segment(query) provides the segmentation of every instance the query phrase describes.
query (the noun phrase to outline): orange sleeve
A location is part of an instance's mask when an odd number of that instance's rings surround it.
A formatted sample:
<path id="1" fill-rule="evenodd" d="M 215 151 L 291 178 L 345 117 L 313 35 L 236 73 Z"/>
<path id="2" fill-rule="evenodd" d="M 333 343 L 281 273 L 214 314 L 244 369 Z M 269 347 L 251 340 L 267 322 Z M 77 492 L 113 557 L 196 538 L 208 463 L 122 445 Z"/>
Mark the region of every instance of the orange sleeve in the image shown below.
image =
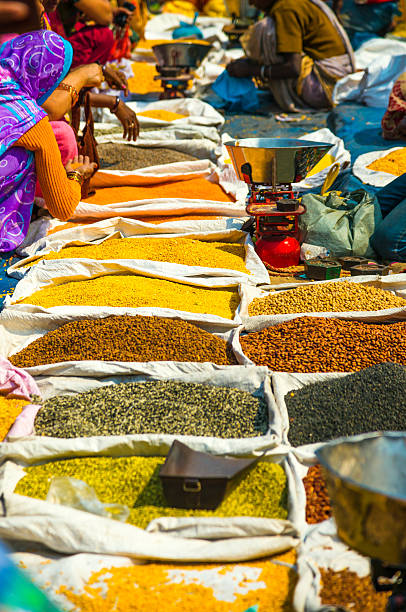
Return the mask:
<path id="1" fill-rule="evenodd" d="M 14 146 L 20 146 L 34 152 L 35 156 L 36 172 L 48 211 L 53 216 L 64 221 L 68 220 L 75 210 L 81 198 L 81 186 L 77 181 L 69 180 L 62 164 L 59 149 L 47 116 L 17 140 Z"/>

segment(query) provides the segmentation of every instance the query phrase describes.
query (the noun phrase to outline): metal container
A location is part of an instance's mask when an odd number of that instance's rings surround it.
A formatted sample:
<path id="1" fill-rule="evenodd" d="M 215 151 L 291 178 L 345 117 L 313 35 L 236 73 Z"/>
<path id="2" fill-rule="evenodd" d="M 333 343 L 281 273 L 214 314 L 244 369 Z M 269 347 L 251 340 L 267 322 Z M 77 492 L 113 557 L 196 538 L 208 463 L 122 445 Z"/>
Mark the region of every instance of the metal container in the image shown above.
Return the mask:
<path id="1" fill-rule="evenodd" d="M 197 68 L 211 49 L 211 44 L 199 43 L 191 41 L 189 42 L 171 42 L 159 44 L 152 47 L 156 59 L 159 66 L 172 67 L 193 68 Z"/>
<path id="2" fill-rule="evenodd" d="M 242 165 L 249 164 L 253 183 L 272 185 L 292 183 L 302 181 L 309 172 L 331 148 L 332 144 L 295 139 L 273 138 L 250 138 L 230 141 L 225 144 L 231 158 L 237 176 L 243 181 L 247 174 L 243 172 Z"/>
<path id="3" fill-rule="evenodd" d="M 327 484 L 339 537 L 348 545 L 366 556 L 377 559 L 395 566 L 406 567 L 406 432 L 380 432 L 345 438 L 340 438 L 324 445 L 317 450 L 316 454 L 325 471 Z"/>
<path id="4" fill-rule="evenodd" d="M 325 258 L 321 259 L 314 258 L 316 259 L 305 260 L 304 264 L 305 268 L 305 273 L 308 278 L 315 280 L 328 280 L 338 278 L 340 277 L 342 267 L 340 263 L 332 259 Z"/>

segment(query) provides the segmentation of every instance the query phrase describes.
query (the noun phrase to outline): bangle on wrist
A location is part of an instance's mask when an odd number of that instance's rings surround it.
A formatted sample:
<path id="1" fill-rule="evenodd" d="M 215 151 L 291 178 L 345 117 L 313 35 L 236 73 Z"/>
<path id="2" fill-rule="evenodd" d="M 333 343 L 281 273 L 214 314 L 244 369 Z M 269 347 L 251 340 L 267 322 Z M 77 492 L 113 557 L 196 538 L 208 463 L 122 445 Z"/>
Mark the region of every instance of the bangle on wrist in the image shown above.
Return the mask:
<path id="1" fill-rule="evenodd" d="M 260 78 L 263 82 L 264 81 L 270 80 L 271 74 L 271 66 L 269 65 L 262 64 L 260 68 Z M 267 76 L 266 74 L 267 71 Z"/>
<path id="2" fill-rule="evenodd" d="M 71 95 L 72 102 L 72 106 L 74 106 L 79 98 L 79 94 L 75 87 L 62 81 L 57 87 L 57 89 L 62 89 L 60 90 L 68 91 Z"/>
<path id="3" fill-rule="evenodd" d="M 81 185 L 83 184 L 84 180 L 84 178 L 82 174 L 76 170 L 72 170 L 74 171 L 69 171 L 67 172 L 67 176 L 68 180 L 72 180 L 77 182 Z"/>
<path id="4" fill-rule="evenodd" d="M 120 101 L 120 97 L 118 96 L 116 96 L 116 99 L 114 105 L 110 110 L 111 115 L 112 114 L 115 114 L 118 108 Z"/>

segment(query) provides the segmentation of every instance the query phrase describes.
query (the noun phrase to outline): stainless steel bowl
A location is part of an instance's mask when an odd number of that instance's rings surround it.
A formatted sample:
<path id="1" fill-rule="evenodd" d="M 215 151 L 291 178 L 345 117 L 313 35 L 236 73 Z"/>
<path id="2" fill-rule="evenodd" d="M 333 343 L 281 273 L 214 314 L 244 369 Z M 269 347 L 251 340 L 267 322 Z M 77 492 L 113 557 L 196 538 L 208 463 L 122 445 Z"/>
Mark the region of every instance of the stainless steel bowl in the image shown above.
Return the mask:
<path id="1" fill-rule="evenodd" d="M 336 521 L 339 536 L 344 542 L 364 555 L 398 566 L 406 566 L 406 432 L 388 432 L 367 434 L 335 440 L 326 444 L 315 452 L 324 469 L 334 517 Z"/>
<path id="2" fill-rule="evenodd" d="M 272 138 L 250 138 L 228 141 L 225 145 L 229 153 L 236 173 L 240 180 L 244 180 L 244 169 L 240 170 L 245 164 L 249 164 L 253 183 L 272 184 L 270 185 L 298 182 L 304 179 L 307 174 L 330 149 L 333 144 L 294 139 Z"/>
<path id="3" fill-rule="evenodd" d="M 182 67 L 197 68 L 205 57 L 211 48 L 211 45 L 198 43 L 191 41 L 189 42 L 171 42 L 159 44 L 152 47 L 156 59 L 159 66 L 174 67 Z"/>

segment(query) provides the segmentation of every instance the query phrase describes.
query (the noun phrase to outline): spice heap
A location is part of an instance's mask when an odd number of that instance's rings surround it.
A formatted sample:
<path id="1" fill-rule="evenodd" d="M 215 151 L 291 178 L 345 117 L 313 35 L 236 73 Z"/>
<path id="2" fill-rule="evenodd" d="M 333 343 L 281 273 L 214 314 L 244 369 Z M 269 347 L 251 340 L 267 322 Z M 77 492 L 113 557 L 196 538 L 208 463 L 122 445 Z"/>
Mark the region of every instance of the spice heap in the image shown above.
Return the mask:
<path id="1" fill-rule="evenodd" d="M 125 170 L 129 171 L 157 165 L 188 161 L 195 161 L 197 158 L 188 154 L 162 147 L 150 148 L 135 147 L 130 145 L 118 143 L 100 143 L 97 148 L 100 160 L 100 167 L 103 168 Z"/>
<path id="2" fill-rule="evenodd" d="M 323 605 L 341 606 L 349 609 L 353 612 L 382 612 L 386 609 L 386 605 L 391 592 L 385 592 L 377 593 L 373 586 L 370 576 L 361 578 L 354 572 L 348 570 L 344 570 L 336 572 L 330 569 L 320 568 L 321 576 L 321 589 L 320 596 Z"/>
<path id="3" fill-rule="evenodd" d="M 154 77 L 158 75 L 155 64 L 142 61 L 137 61 L 132 64 L 132 69 L 135 76 L 128 79 L 128 85 L 130 93 L 141 95 L 145 95 L 154 92 L 162 92 L 160 81 L 154 79 Z"/>
<path id="4" fill-rule="evenodd" d="M 70 322 L 36 340 L 21 351 L 8 359 L 18 367 L 30 367 L 38 365 L 68 361 L 94 360 L 136 362 L 157 361 L 177 361 L 212 362 L 221 365 L 231 365 L 237 363 L 230 346 L 221 338 L 185 321 L 175 319 L 143 316 L 128 316 L 124 315 L 97 319 L 87 319 Z"/>
<path id="5" fill-rule="evenodd" d="M 51 252 L 37 260 L 52 260 L 70 258 L 86 258 L 99 260 L 108 259 L 139 259 L 174 263 L 192 266 L 199 266 L 237 270 L 249 274 L 245 264 L 245 248 L 243 244 L 235 244 L 205 241 L 183 238 L 121 238 L 106 240 L 100 244 L 81 246 L 68 246 L 57 252 Z"/>
<path id="6" fill-rule="evenodd" d="M 406 307 L 406 300 L 394 295 L 390 292 L 369 285 L 346 281 L 327 283 L 303 286 L 283 292 L 274 292 L 263 298 L 256 298 L 250 303 L 248 308 L 250 316 L 295 313 L 322 312 L 371 311 L 400 307 Z"/>
<path id="7" fill-rule="evenodd" d="M 35 421 L 35 430 L 37 434 L 64 438 L 98 435 L 116 435 L 158 433 L 181 435 L 214 436 L 222 438 L 252 437 L 265 434 L 268 428 L 268 413 L 265 401 L 239 389 L 202 384 L 167 381 L 152 381 L 154 382 L 124 383 L 102 387 L 80 394 L 59 396 L 46 400 Z"/>
<path id="8" fill-rule="evenodd" d="M 108 187 L 97 190 L 95 195 L 86 198 L 86 202 L 99 205 L 104 205 L 136 201 L 174 198 L 193 199 L 221 202 L 234 202 L 233 198 L 226 194 L 222 187 L 217 184 L 203 178 L 192 179 L 155 184 L 147 186 L 130 186 Z"/>
<path id="9" fill-rule="evenodd" d="M 360 370 L 366 367 L 387 361 L 392 361 L 406 365 L 406 321 L 387 324 L 375 324 L 318 317 L 301 317 L 241 337 L 241 345 L 244 352 L 256 365 L 265 365 L 275 371 L 300 372 L 348 372 Z"/>
<path id="10" fill-rule="evenodd" d="M 318 464 L 309 468 L 307 475 L 303 478 L 303 482 L 306 494 L 306 519 L 307 523 L 312 524 L 319 523 L 330 518 L 332 514 L 331 506 L 326 484 L 319 464 Z"/>
<path id="11" fill-rule="evenodd" d="M 366 167 L 369 169 L 377 171 L 384 172 L 397 176 L 403 175 L 406 171 L 406 148 L 401 148 L 396 151 L 394 151 L 376 160 Z"/>
<path id="12" fill-rule="evenodd" d="M 236 288 L 208 289 L 140 275 L 107 275 L 83 281 L 75 281 L 57 285 L 50 285 L 38 291 L 20 302 L 33 304 L 47 308 L 57 306 L 81 305 L 96 306 L 127 307 L 158 307 L 205 314 L 213 314 L 230 319 L 234 317 L 235 311 L 239 303 L 238 292 Z"/>
<path id="13" fill-rule="evenodd" d="M 348 376 L 307 385 L 300 389 L 288 393 L 285 397 L 290 422 L 288 438 L 293 446 L 324 441 L 342 436 L 348 436 L 377 431 L 404 431 L 406 427 L 406 367 L 391 363 L 377 365 Z"/>
<path id="14" fill-rule="evenodd" d="M 296 581 L 296 574 L 293 568 L 296 562 L 296 553 L 292 550 L 265 560 L 244 562 L 236 564 L 182 564 L 152 563 L 122 567 L 107 567 L 93 573 L 86 585 L 82 594 L 78 594 L 65 586 L 60 587 L 56 593 L 64 595 L 77 611 L 84 612 L 128 612 L 131 601 L 131 612 L 140 612 L 160 610 L 167 612 L 189 612 L 194 609 L 204 612 L 240 612 L 257 603 L 260 610 L 283 612 L 292 609 L 293 591 Z M 224 597 L 225 584 L 235 584 L 235 590 L 229 587 L 227 591 L 235 591 Z M 219 586 L 221 590 L 221 599 L 216 598 Z M 100 584 L 103 588 L 101 593 Z"/>
<path id="15" fill-rule="evenodd" d="M 170 122 L 179 119 L 183 119 L 188 115 L 183 115 L 178 113 L 162 109 L 154 109 L 138 112 L 137 111 L 137 116 L 146 117 Z"/>
<path id="16" fill-rule="evenodd" d="M 114 458 L 101 456 L 61 460 L 24 468 L 28 474 L 18 482 L 15 492 L 20 494 L 42 499 L 46 498 L 50 479 L 54 476 L 70 476 L 84 481 L 95 489 L 97 495 L 103 503 L 119 503 L 127 505 L 131 510 L 128 522 L 144 529 L 152 519 L 166 516 L 180 517 L 184 516 L 205 517 L 249 516 L 286 519 L 288 498 L 286 474 L 280 465 L 264 461 L 259 462 L 249 471 L 237 478 L 235 486 L 215 511 L 203 510 L 189 510 L 167 507 L 159 476 L 159 469 L 166 459 L 159 457 L 120 457 Z"/>
<path id="17" fill-rule="evenodd" d="M 27 400 L 21 399 L 6 398 L 0 395 L 0 441 L 3 441 L 7 435 L 10 428 L 13 424 L 18 415 L 20 414 L 24 406 L 29 403 Z"/>

